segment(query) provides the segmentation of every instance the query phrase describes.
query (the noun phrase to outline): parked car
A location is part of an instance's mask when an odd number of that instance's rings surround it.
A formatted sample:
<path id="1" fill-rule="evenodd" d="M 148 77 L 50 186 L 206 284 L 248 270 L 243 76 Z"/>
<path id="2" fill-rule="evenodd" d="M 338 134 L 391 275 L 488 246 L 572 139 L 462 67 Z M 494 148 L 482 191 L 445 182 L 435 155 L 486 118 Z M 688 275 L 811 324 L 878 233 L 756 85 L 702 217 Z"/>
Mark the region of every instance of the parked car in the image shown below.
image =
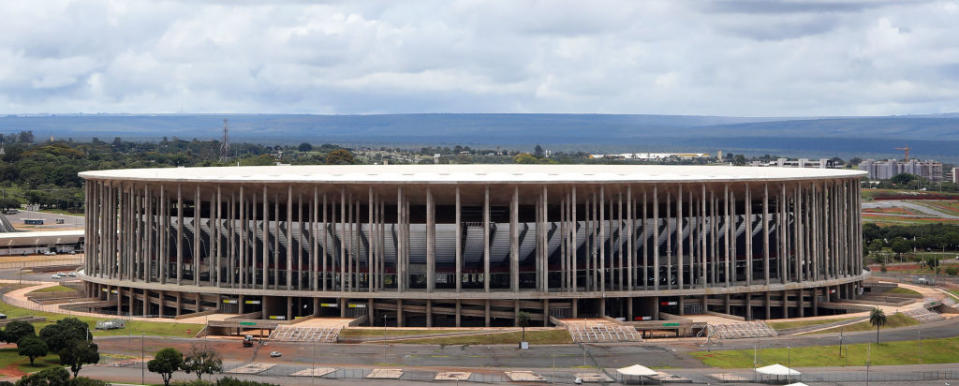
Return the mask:
<path id="1" fill-rule="evenodd" d="M 42 253 L 44 254 L 42 255 L 46 255 L 48 256 L 52 255 L 56 255 L 57 253 L 53 251 L 46 251 Z"/>
<path id="2" fill-rule="evenodd" d="M 277 351 L 273 351 L 271 352 L 270 353 L 270 357 L 277 358 L 282 356 L 282 353 Z"/>
<path id="3" fill-rule="evenodd" d="M 77 277 L 77 273 L 73 271 L 72 271 L 68 273 L 67 272 L 66 276 L 71 277 Z"/>
<path id="4" fill-rule="evenodd" d="M 59 273 L 58 273 L 51 275 L 51 278 L 54 279 L 60 279 L 64 277 L 63 274 Z"/>
<path id="5" fill-rule="evenodd" d="M 6 319 L 7 317 L 7 315 L 2 313 L 0 313 L 0 319 Z"/>

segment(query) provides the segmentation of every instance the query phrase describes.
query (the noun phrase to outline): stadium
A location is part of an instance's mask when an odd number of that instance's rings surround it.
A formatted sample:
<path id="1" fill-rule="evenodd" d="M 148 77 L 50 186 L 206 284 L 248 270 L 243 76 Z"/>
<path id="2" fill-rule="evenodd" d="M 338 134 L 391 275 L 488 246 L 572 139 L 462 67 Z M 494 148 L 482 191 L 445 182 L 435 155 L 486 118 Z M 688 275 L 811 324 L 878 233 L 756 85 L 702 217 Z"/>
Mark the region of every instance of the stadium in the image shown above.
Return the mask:
<path id="1" fill-rule="evenodd" d="M 369 326 L 514 326 L 525 312 L 533 325 L 550 325 L 563 318 L 606 317 L 630 321 L 662 320 L 667 315 L 723 313 L 750 320 L 817 315 L 825 303 L 857 297 L 867 272 L 863 270 L 860 219 L 860 180 L 864 173 L 852 170 L 711 166 L 542 165 L 371 165 L 363 166 L 291 166 L 131 169 L 82 172 L 86 191 L 85 256 L 82 277 L 88 296 L 99 298 L 96 311 L 135 316 L 175 317 L 191 314 L 237 314 L 251 320 L 291 320 L 304 317 L 352 317 Z"/>

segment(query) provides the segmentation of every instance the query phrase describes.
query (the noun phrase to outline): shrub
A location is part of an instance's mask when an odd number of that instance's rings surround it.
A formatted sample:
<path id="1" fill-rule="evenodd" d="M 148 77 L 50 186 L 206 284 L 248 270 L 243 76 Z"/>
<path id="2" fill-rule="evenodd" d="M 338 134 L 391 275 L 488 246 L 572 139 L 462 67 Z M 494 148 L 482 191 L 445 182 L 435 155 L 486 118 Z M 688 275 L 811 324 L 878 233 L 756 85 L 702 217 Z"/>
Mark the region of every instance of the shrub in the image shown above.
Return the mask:
<path id="1" fill-rule="evenodd" d="M 17 381 L 16 386 L 65 386 L 69 384 L 70 373 L 65 369 L 61 367 L 55 367 L 36 372 L 23 377 Z"/>
<path id="2" fill-rule="evenodd" d="M 952 266 L 950 266 L 945 269 L 946 274 L 950 276 L 954 276 L 959 275 L 959 268 Z"/>
<path id="3" fill-rule="evenodd" d="M 235 378 L 229 377 L 224 377 L 217 380 L 216 386 L 277 386 L 279 385 L 269 383 L 241 380 Z"/>
<path id="4" fill-rule="evenodd" d="M 70 381 L 69 386 L 106 386 L 110 384 L 100 380 L 92 379 L 84 377 L 75 377 Z"/>

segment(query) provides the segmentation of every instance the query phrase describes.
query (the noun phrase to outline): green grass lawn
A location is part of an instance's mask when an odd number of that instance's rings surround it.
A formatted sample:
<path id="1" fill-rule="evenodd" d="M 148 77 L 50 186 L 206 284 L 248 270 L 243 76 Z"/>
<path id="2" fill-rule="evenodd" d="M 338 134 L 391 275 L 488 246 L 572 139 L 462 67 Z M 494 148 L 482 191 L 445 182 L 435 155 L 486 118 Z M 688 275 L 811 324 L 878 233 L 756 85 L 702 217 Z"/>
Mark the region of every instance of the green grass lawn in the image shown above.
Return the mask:
<path id="1" fill-rule="evenodd" d="M 61 285 L 56 286 L 48 287 L 33 291 L 30 293 L 38 293 L 59 292 L 78 292 L 77 290 L 72 288 Z"/>
<path id="2" fill-rule="evenodd" d="M 853 366 L 864 366 L 867 356 L 867 345 L 870 346 L 871 365 L 894 365 L 952 363 L 956 362 L 959 351 L 959 337 L 948 338 L 917 341 L 898 341 L 879 344 L 855 344 L 843 346 L 844 356 L 839 358 L 839 349 L 838 345 L 801 347 L 788 349 L 788 359 L 786 348 L 759 349 L 757 353 L 759 367 L 777 363 L 792 367 Z M 708 366 L 724 368 L 753 368 L 754 350 L 747 350 L 698 351 L 690 354 Z"/>
<path id="3" fill-rule="evenodd" d="M 887 323 L 882 327 L 883 329 L 910 326 L 919 324 L 918 321 L 908 316 L 901 313 L 896 313 L 890 316 L 887 316 Z M 862 331 L 874 331 L 875 327 L 870 324 L 869 320 L 841 327 L 837 327 L 815 332 L 815 334 L 833 333 L 837 333 L 841 331 L 847 332 Z"/>
<path id="4" fill-rule="evenodd" d="M 412 339 L 394 342 L 396 343 L 419 344 L 473 345 L 494 344 L 517 344 L 521 341 L 522 335 L 521 331 L 504 333 L 434 338 Z M 539 331 L 526 331 L 526 340 L 531 344 L 569 344 L 573 342 L 567 330 L 563 329 Z"/>
<path id="5" fill-rule="evenodd" d="M 82 321 L 89 325 L 95 336 L 113 336 L 136 335 L 161 336 L 192 337 L 204 326 L 200 324 L 189 324 L 160 322 L 128 321 L 123 329 L 100 331 L 94 329 L 96 321 L 113 319 L 108 317 L 97 318 L 82 316 L 73 316 Z M 13 306 L 6 303 L 0 302 L 0 313 L 4 313 L 10 318 L 29 316 L 37 316 L 47 318 L 46 322 L 33 324 L 38 331 L 47 325 L 64 318 L 72 316 L 60 314 L 36 311 Z"/>
<path id="6" fill-rule="evenodd" d="M 60 365 L 58 355 L 50 355 L 35 359 L 35 366 L 30 366 L 28 357 L 23 356 L 19 356 L 16 348 L 4 348 L 0 350 L 0 368 L 7 368 L 13 366 L 17 367 L 21 371 L 27 373 L 33 372 Z"/>
<path id="7" fill-rule="evenodd" d="M 422 335 L 433 335 L 449 333 L 454 333 L 472 331 L 468 329 L 403 329 L 391 328 L 386 331 L 383 329 L 375 329 L 365 328 L 361 329 L 353 328 L 345 328 L 339 333 L 339 337 L 346 339 L 377 338 L 395 338 Z"/>
<path id="8" fill-rule="evenodd" d="M 829 319 L 813 320 L 805 320 L 781 322 L 768 322 L 767 324 L 772 328 L 777 331 L 811 326 L 828 324 L 855 319 L 855 316 L 850 318 Z"/>
<path id="9" fill-rule="evenodd" d="M 897 287 L 884 292 L 884 294 L 893 295 L 901 295 L 918 296 L 922 295 L 918 292 L 907 288 L 901 287 Z"/>

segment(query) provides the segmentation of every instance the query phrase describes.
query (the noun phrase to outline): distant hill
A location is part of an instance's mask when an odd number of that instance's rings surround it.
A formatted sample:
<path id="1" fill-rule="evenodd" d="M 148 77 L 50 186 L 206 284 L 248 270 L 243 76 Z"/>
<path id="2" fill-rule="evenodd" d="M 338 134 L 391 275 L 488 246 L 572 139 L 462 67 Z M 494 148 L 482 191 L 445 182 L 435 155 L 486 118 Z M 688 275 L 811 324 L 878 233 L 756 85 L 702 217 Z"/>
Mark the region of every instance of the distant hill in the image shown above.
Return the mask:
<path id="1" fill-rule="evenodd" d="M 383 145 L 466 144 L 525 148 L 537 143 L 560 148 L 600 151 L 694 150 L 711 152 L 721 149 L 727 152 L 814 156 L 858 156 L 891 157 L 901 154 L 894 150 L 895 146 L 909 145 L 917 157 L 959 161 L 959 114 L 876 117 L 785 118 L 649 115 L 535 114 L 398 114 L 376 115 L 283 115 L 269 114 L 179 115 L 11 115 L 0 117 L 0 132 L 32 130 L 37 138 L 49 137 L 83 139 L 95 137 L 105 140 L 118 136 L 127 139 L 153 140 L 168 137 L 211 139 L 220 137 L 223 117 L 229 119 L 232 140 L 269 143 L 330 142 L 353 144 Z"/>

